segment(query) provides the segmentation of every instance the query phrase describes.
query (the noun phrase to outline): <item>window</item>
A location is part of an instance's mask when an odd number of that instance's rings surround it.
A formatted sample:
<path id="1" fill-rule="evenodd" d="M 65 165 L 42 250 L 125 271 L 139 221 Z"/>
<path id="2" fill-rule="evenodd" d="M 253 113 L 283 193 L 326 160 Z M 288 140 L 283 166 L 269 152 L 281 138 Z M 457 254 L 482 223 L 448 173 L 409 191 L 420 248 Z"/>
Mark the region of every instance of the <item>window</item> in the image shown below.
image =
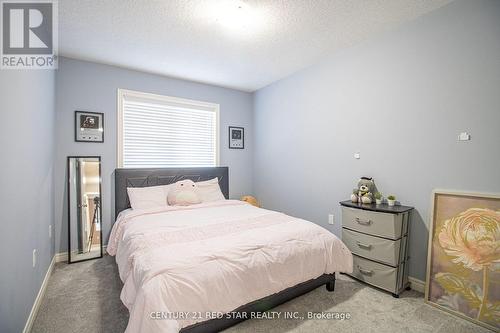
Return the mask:
<path id="1" fill-rule="evenodd" d="M 130 168 L 137 167 L 210 167 L 217 166 L 219 161 L 219 132 L 219 104 L 196 101 L 119 89 L 118 94 L 118 163 L 120 167 Z"/>

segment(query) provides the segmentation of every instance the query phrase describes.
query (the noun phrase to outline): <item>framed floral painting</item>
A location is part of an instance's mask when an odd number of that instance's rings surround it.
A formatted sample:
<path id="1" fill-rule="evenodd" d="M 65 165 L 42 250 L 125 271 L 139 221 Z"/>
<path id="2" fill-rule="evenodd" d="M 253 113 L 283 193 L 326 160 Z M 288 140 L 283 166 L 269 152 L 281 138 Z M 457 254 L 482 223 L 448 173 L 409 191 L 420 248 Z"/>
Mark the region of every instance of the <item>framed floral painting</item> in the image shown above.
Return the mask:
<path id="1" fill-rule="evenodd" d="M 433 205 L 429 239 L 425 301 L 428 303 L 493 330 L 500 330 L 500 195 L 465 193 L 436 190 L 433 194 Z"/>

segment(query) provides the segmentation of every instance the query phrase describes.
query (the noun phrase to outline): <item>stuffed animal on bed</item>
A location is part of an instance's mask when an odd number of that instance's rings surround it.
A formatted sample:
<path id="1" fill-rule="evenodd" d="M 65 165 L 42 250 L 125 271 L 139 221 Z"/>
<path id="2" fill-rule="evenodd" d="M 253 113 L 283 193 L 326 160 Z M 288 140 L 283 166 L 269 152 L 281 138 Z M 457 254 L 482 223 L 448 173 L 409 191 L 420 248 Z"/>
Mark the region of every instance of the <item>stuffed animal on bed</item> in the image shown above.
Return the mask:
<path id="1" fill-rule="evenodd" d="M 358 182 L 358 188 L 353 190 L 353 194 L 351 196 L 351 201 L 366 204 L 371 204 L 373 201 L 373 193 L 375 185 L 373 178 L 366 177 L 362 177 Z"/>
<path id="2" fill-rule="evenodd" d="M 168 204 L 174 206 L 186 206 L 196 204 L 198 204 L 202 202 L 197 186 L 192 180 L 187 179 L 185 180 L 179 181 L 175 184 L 173 188 L 169 190 L 168 197 L 167 195 Z"/>
<path id="3" fill-rule="evenodd" d="M 241 201 L 244 201 L 254 206 L 259 207 L 261 207 L 260 206 L 256 198 L 252 196 L 247 196 L 249 195 L 241 197 Z"/>

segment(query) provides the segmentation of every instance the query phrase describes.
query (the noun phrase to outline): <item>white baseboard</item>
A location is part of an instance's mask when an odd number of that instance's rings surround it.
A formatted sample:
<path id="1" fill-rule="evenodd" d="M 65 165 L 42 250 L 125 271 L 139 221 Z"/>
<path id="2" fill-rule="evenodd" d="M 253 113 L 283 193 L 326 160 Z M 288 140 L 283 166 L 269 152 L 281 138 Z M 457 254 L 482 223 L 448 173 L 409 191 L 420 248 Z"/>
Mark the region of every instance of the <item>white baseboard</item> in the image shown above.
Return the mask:
<path id="1" fill-rule="evenodd" d="M 68 253 L 66 252 L 62 252 L 60 253 L 56 253 L 54 257 L 56 263 L 63 262 L 68 260 Z"/>
<path id="2" fill-rule="evenodd" d="M 27 333 L 30 332 L 38 311 L 40 305 L 46 290 L 47 285 L 55 264 L 55 255 L 52 259 L 50 264 L 48 268 L 41 286 L 34 303 L 31 310 L 30 314 L 23 330 L 23 333 Z"/>
<path id="3" fill-rule="evenodd" d="M 68 252 L 62 252 L 60 253 L 56 253 L 52 259 L 50 264 L 48 268 L 41 286 L 33 305 L 30 314 L 23 330 L 23 333 L 28 333 L 30 332 L 38 311 L 40 305 L 46 290 L 48 282 L 54 268 L 55 263 L 67 261 L 68 259 Z M 106 252 L 106 244 L 103 248 L 103 254 Z"/>
<path id="4" fill-rule="evenodd" d="M 410 276 L 408 279 L 409 280 L 411 289 L 423 293 L 425 292 L 425 281 L 420 280 L 416 278 Z"/>
<path id="5" fill-rule="evenodd" d="M 64 262 L 68 261 L 68 252 L 60 252 L 55 254 L 55 263 Z M 106 252 L 107 245 L 103 245 L 103 249 L 102 250 L 104 255 Z"/>

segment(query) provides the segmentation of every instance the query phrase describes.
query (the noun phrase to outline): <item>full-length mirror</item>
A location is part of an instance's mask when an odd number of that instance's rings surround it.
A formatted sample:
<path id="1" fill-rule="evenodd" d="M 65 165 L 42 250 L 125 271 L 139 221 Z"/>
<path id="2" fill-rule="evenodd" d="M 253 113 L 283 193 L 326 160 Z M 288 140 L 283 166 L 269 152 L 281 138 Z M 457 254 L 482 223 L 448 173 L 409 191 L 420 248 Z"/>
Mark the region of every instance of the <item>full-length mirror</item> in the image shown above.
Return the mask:
<path id="1" fill-rule="evenodd" d="M 68 157 L 68 211 L 69 218 L 68 233 L 68 259 L 69 263 L 102 257 L 101 206 L 101 160 L 99 156 L 73 156 L 75 157 Z"/>

